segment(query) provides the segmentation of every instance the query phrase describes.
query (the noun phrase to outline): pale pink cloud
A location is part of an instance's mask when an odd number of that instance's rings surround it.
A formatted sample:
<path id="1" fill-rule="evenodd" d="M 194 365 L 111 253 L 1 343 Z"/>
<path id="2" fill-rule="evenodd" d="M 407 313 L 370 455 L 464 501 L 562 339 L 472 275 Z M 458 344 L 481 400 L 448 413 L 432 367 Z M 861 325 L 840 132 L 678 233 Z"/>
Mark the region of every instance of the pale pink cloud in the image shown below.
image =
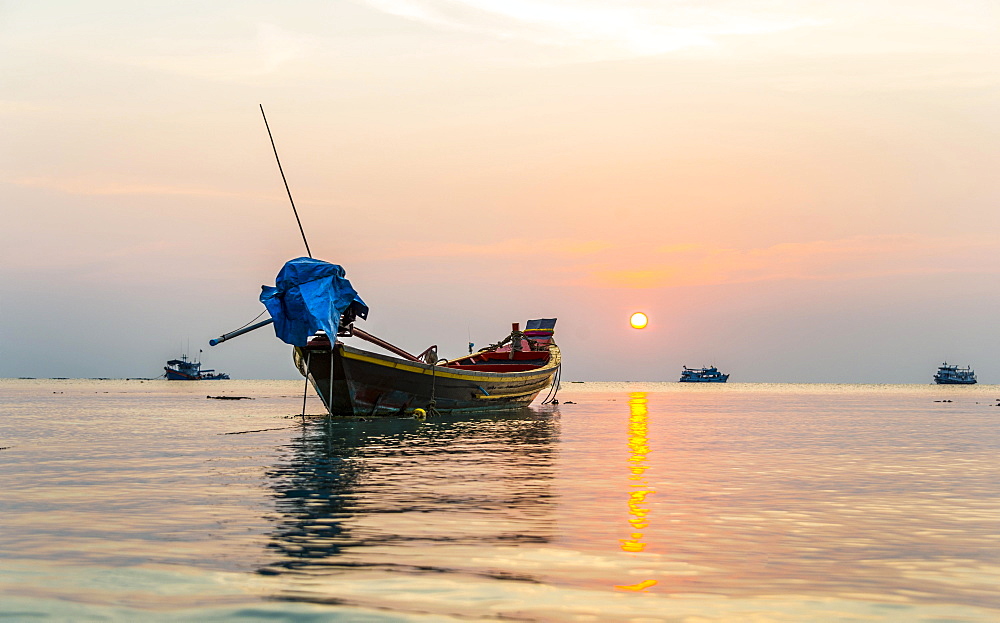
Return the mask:
<path id="1" fill-rule="evenodd" d="M 425 259 L 430 258 L 505 258 L 510 260 L 528 258 L 539 260 L 543 259 L 578 258 L 614 248 L 613 244 L 605 241 L 552 238 L 514 238 L 486 244 L 464 243 L 451 243 L 431 245 L 424 247 L 398 247 L 380 254 L 380 258 L 384 260 L 421 257 Z"/>
<path id="2" fill-rule="evenodd" d="M 629 288 L 648 288 L 723 284 L 783 280 L 844 280 L 901 275 L 936 274 L 956 272 L 1000 273 L 1000 242 L 984 236 L 941 238 L 912 235 L 887 235 L 883 236 L 860 236 L 837 240 L 787 243 L 754 249 L 739 249 L 689 245 L 660 247 L 647 252 L 624 252 L 618 262 L 605 260 L 604 266 L 589 271 L 587 280 L 590 285 Z"/>
<path id="3" fill-rule="evenodd" d="M 913 235 L 852 236 L 846 239 L 785 243 L 759 248 L 732 248 L 698 244 L 673 244 L 656 247 L 632 246 L 603 240 L 541 239 L 517 238 L 487 244 L 457 243 L 438 245 L 404 245 L 385 250 L 366 262 L 397 273 L 411 269 L 419 271 L 424 279 L 438 273 L 442 279 L 453 280 L 456 274 L 476 274 L 477 278 L 502 282 L 513 278 L 520 283 L 551 284 L 606 288 L 642 289 L 791 280 L 849 280 L 908 275 L 926 275 L 963 272 L 1000 273 L 1000 242 L 984 236 L 940 237 Z"/>

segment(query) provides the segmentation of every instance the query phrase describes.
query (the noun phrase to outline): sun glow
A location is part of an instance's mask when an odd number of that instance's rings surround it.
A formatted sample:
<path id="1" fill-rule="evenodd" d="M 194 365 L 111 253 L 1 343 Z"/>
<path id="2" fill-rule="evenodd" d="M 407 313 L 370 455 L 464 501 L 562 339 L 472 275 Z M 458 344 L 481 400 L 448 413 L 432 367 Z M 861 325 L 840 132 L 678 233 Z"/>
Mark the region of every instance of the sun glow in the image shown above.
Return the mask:
<path id="1" fill-rule="evenodd" d="M 640 312 L 636 312 L 631 315 L 630 319 L 630 323 L 631 327 L 637 329 L 641 329 L 646 327 L 648 323 L 648 319 L 645 313 Z"/>

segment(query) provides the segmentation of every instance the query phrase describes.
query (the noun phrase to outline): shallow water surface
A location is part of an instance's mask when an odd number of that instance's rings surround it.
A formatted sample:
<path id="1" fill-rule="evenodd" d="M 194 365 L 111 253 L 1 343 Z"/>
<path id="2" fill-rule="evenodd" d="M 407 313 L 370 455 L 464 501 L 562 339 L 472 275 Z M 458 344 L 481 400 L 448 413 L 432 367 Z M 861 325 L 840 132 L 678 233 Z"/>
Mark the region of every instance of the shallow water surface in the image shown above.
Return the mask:
<path id="1" fill-rule="evenodd" d="M 284 381 L 169 382 L 165 381 L 0 380 L 0 617 L 15 620 L 178 620 L 399 621 L 493 619 L 557 621 L 1000 621 L 1000 476 L 997 387 L 717 384 L 565 383 L 558 406 L 538 406 L 505 415 L 372 420 L 301 417 L 303 383 Z M 320 414 L 319 401 L 309 396 L 305 412 Z M 212 400 L 205 395 L 247 396 L 248 400 Z"/>

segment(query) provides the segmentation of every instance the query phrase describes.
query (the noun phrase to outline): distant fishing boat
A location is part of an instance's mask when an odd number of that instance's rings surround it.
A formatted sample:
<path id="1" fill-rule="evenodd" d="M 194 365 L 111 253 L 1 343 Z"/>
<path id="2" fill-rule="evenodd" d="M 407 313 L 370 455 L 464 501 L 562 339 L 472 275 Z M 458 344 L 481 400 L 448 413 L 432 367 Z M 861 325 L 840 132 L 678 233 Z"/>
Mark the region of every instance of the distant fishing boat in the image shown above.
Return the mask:
<path id="1" fill-rule="evenodd" d="M 694 369 L 683 365 L 683 370 L 679 382 L 726 383 L 730 374 L 721 374 L 715 366 Z"/>
<path id="2" fill-rule="evenodd" d="M 366 318 L 369 310 L 346 278 L 343 267 L 303 256 L 286 263 L 277 276 L 276 287 L 265 286 L 260 296 L 272 318 L 209 341 L 211 346 L 273 322 L 277 336 L 292 346 L 295 365 L 314 388 L 330 414 L 364 416 L 509 410 L 530 404 L 541 391 L 557 383 L 562 354 L 553 340 L 556 319 L 530 319 L 523 330 L 515 322 L 509 335 L 484 349 L 452 359 L 439 359 L 436 345 L 415 356 L 354 326 L 356 319 Z M 344 344 L 339 338 L 357 337 L 388 351 L 391 355 L 372 352 Z"/>
<path id="3" fill-rule="evenodd" d="M 945 362 L 938 369 L 934 377 L 935 384 L 977 384 L 977 379 L 973 370 L 969 367 L 961 368 L 954 365 L 950 365 Z"/>
<path id="4" fill-rule="evenodd" d="M 217 373 L 211 369 L 201 370 L 201 365 L 200 361 L 190 361 L 186 355 L 182 355 L 180 359 L 172 359 L 167 362 L 167 367 L 164 367 L 166 380 L 185 380 L 189 381 L 206 380 L 226 380 L 230 379 L 229 375 L 225 373 Z"/>

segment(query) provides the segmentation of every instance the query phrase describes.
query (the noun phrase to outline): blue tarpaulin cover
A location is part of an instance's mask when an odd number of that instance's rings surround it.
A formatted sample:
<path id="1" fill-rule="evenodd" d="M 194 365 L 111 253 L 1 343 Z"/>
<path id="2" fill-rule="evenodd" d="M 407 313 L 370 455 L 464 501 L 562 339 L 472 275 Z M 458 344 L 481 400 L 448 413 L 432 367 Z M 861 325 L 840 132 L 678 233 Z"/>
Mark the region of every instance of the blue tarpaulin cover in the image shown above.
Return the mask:
<path id="1" fill-rule="evenodd" d="M 325 331 L 332 339 L 336 334 L 341 315 L 350 308 L 356 316 L 367 318 L 368 308 L 346 278 L 344 267 L 304 256 L 286 262 L 278 274 L 276 280 L 276 287 L 262 286 L 260 300 L 266 307 L 274 321 L 275 334 L 284 342 L 298 346 L 306 346 L 307 338 L 319 330 Z"/>

